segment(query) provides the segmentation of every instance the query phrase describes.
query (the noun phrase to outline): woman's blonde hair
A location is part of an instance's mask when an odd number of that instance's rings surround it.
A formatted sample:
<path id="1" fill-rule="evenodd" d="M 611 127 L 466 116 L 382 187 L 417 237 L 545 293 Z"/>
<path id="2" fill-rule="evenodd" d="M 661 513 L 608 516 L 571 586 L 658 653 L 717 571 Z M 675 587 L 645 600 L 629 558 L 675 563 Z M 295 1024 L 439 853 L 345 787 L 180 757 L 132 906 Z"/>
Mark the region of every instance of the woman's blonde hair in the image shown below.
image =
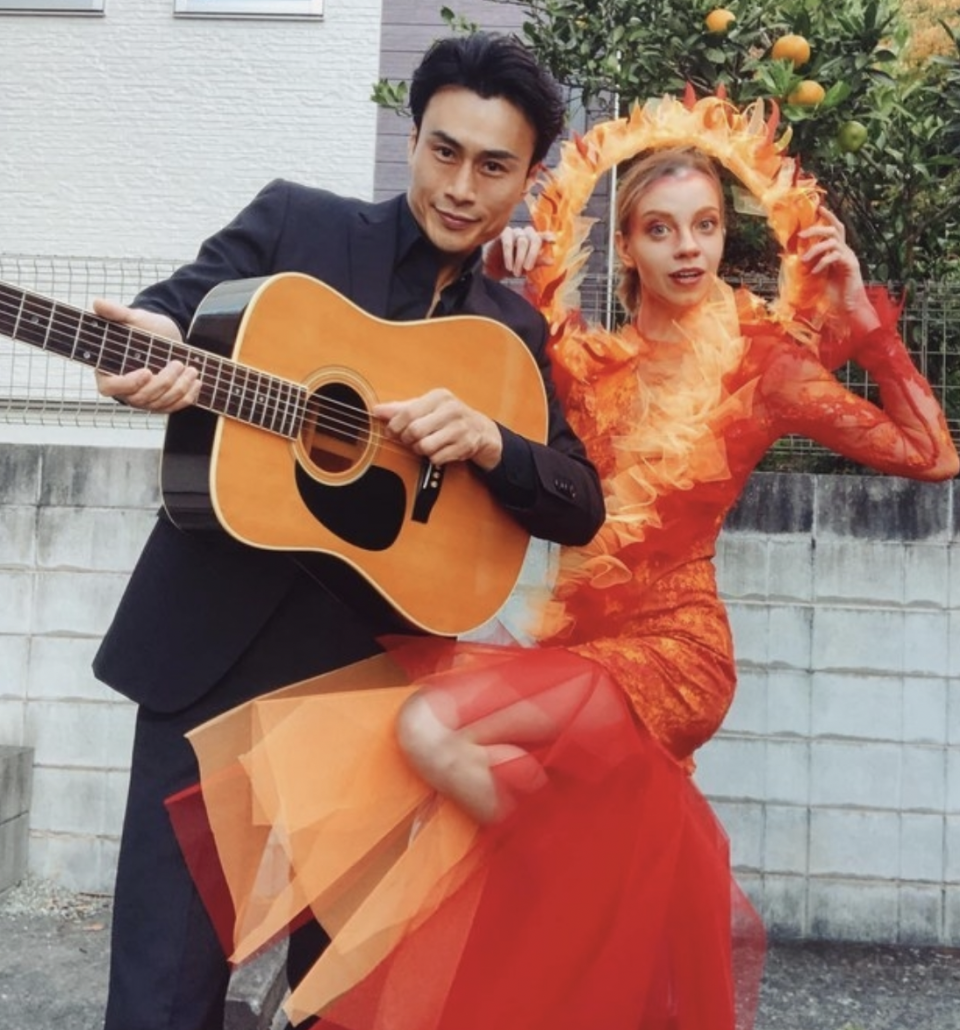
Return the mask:
<path id="1" fill-rule="evenodd" d="M 725 208 L 723 187 L 718 168 L 713 159 L 694 147 L 657 149 L 637 158 L 628 167 L 619 180 L 616 204 L 616 229 L 625 237 L 629 235 L 632 216 L 641 198 L 654 183 L 665 177 L 678 176 L 690 171 L 702 173 L 716 184 L 721 220 L 725 218 Z M 641 290 L 641 285 L 636 268 L 626 266 L 620 262 L 617 296 L 629 315 L 634 315 L 639 307 Z"/>

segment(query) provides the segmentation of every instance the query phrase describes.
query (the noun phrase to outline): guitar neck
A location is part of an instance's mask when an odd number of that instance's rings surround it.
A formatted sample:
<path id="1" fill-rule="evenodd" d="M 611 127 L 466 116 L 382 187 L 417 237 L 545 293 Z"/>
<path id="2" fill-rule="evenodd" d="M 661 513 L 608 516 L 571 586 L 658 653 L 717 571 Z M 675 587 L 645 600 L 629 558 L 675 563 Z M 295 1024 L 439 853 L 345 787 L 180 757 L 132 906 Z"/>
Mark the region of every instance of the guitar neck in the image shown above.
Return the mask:
<path id="1" fill-rule="evenodd" d="M 119 375 L 145 367 L 156 373 L 176 359 L 198 370 L 201 387 L 197 406 L 291 439 L 296 438 L 302 425 L 308 397 L 302 386 L 193 346 L 100 318 L 96 315 L 0 281 L 0 334 L 106 373 Z"/>

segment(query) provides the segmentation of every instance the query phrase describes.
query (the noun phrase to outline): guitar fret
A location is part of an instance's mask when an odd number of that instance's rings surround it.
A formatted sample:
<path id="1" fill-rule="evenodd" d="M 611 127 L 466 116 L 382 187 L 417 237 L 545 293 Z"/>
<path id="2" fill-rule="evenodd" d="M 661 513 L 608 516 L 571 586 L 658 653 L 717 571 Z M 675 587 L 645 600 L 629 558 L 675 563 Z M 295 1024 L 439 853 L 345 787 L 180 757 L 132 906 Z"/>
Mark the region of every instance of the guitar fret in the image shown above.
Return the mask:
<path id="1" fill-rule="evenodd" d="M 284 436 L 292 437 L 296 435 L 296 430 L 297 422 L 295 417 L 296 413 L 295 407 L 296 403 L 296 388 L 293 383 L 285 382 L 284 385 L 286 396 L 283 410 L 284 414 L 280 426 L 280 431 Z"/>
<path id="2" fill-rule="evenodd" d="M 0 281 L 0 334 L 110 374 L 121 375 L 144 366 L 155 373 L 175 359 L 196 370 L 200 383 L 198 405 L 218 414 L 244 421 L 293 440 L 301 429 L 308 393 L 302 386 L 253 367 L 244 366 L 214 353 L 104 319 L 97 315 Z"/>

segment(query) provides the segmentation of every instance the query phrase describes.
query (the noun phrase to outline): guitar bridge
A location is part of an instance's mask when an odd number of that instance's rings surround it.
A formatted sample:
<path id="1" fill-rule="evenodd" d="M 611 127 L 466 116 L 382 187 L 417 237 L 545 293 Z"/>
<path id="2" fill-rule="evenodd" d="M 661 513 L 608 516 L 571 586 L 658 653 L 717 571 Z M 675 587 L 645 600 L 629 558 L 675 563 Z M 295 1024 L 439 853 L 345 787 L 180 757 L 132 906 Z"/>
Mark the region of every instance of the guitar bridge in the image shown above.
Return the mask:
<path id="1" fill-rule="evenodd" d="M 444 475 L 444 468 L 436 465 L 423 458 L 412 510 L 412 520 L 422 523 L 426 523 L 438 498 Z"/>

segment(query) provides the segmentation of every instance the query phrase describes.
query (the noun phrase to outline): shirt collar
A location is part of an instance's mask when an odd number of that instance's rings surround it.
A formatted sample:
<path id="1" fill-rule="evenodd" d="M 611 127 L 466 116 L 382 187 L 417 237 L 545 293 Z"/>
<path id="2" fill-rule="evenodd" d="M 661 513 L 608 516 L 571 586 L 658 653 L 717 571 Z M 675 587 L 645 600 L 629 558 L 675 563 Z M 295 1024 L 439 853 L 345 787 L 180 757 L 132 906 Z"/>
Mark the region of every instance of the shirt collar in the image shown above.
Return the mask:
<path id="1" fill-rule="evenodd" d="M 441 253 L 424 234 L 411 209 L 406 195 L 399 207 L 399 221 L 395 262 L 395 267 L 400 265 L 409 255 L 415 246 L 420 246 L 434 257 L 438 268 L 441 260 Z M 472 279 L 482 269 L 482 248 L 478 248 L 464 260 L 459 280 Z"/>

